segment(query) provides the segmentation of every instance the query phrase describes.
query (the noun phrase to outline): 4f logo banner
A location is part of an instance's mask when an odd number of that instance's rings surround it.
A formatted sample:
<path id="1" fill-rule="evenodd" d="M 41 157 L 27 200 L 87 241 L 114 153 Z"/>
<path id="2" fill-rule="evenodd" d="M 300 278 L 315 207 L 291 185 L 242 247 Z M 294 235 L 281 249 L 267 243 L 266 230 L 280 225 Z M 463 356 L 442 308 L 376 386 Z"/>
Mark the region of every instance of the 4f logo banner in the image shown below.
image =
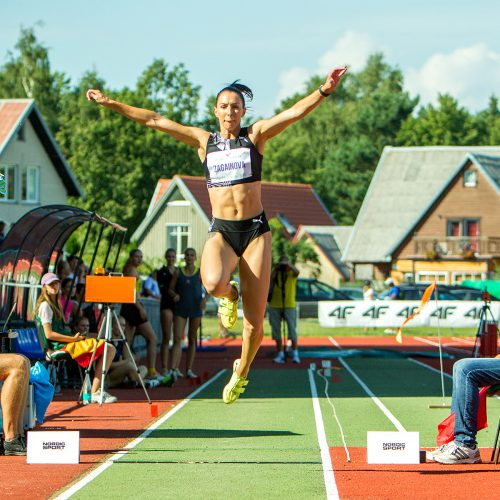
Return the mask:
<path id="1" fill-rule="evenodd" d="M 4 174 L 0 173 L 0 195 L 5 195 L 7 191 L 6 183 L 5 179 Z"/>

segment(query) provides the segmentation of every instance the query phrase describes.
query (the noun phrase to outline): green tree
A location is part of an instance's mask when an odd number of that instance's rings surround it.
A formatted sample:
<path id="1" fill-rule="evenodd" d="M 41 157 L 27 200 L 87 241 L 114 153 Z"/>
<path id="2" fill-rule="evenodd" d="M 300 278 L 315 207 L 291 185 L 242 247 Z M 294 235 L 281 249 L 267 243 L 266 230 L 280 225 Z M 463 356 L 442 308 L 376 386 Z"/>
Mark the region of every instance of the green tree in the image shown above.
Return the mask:
<path id="1" fill-rule="evenodd" d="M 438 95 L 438 103 L 436 107 L 431 104 L 421 108 L 416 116 L 410 115 L 403 124 L 397 136 L 397 145 L 404 146 L 460 145 L 477 145 L 481 142 L 480 134 L 473 117 L 467 110 L 459 105 L 458 101 L 448 94 Z"/>
<path id="2" fill-rule="evenodd" d="M 383 147 L 394 142 L 401 125 L 412 112 L 418 99 L 411 99 L 403 87 L 403 78 L 401 72 L 385 63 L 381 54 L 375 54 L 369 58 L 365 68 L 359 73 L 347 74 L 339 88 L 315 110 L 305 118 L 290 127 L 272 141 L 266 153 L 265 179 L 278 181 L 311 183 L 339 224 L 352 224 L 361 204 Z M 310 80 L 305 95 L 319 86 L 324 78 L 317 76 Z M 278 111 L 290 106 L 304 95 L 298 94 L 283 102 Z"/>
<path id="3" fill-rule="evenodd" d="M 277 263 L 282 255 L 286 255 L 293 264 L 302 263 L 306 263 L 314 268 L 313 275 L 318 276 L 321 270 L 318 256 L 313 247 L 309 244 L 307 240 L 302 239 L 297 242 L 293 242 L 280 221 L 276 218 L 272 218 L 269 222 L 272 233 L 272 257 L 273 263 Z"/>
<path id="4" fill-rule="evenodd" d="M 188 123 L 195 120 L 200 89 L 189 82 L 188 73 L 181 64 L 171 68 L 165 61 L 157 60 L 145 70 L 139 79 L 136 90 L 125 88 L 119 91 L 108 90 L 104 82 L 94 73 L 85 74 L 77 88 L 65 95 L 60 131 L 56 136 L 77 177 L 84 187 L 87 198 L 73 202 L 89 210 L 94 210 L 134 231 L 144 218 L 158 179 L 172 177 L 176 174 L 199 175 L 201 171 L 200 162 L 195 150 L 162 133 L 146 128 L 92 102 L 87 101 L 85 95 L 87 89 L 93 87 L 101 88 L 113 98 L 135 106 L 155 110 L 177 121 Z"/>
<path id="5" fill-rule="evenodd" d="M 15 46 L 15 53 L 9 52 L 7 56 L 7 63 L 0 68 L 0 98 L 10 99 L 15 98 L 27 98 L 34 99 L 51 131 L 55 133 L 59 127 L 59 122 L 58 118 L 61 111 L 61 96 L 68 88 L 69 80 L 63 73 L 51 71 L 48 49 L 38 41 L 33 28 L 22 28 L 19 40 Z"/>

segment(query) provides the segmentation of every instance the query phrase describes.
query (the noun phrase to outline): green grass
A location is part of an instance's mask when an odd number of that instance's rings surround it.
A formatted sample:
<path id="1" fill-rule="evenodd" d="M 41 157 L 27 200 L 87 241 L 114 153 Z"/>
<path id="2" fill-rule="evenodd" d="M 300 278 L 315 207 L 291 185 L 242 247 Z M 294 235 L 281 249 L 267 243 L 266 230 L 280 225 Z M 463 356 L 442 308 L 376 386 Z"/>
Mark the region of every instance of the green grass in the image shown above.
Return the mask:
<path id="1" fill-rule="evenodd" d="M 300 319 L 298 325 L 298 333 L 299 337 L 326 337 L 330 336 L 341 337 L 371 337 L 384 335 L 385 328 L 370 328 L 366 331 L 361 327 L 321 327 L 317 319 Z M 203 318 L 203 335 L 219 339 L 218 321 L 216 317 L 211 317 L 207 316 Z M 441 328 L 440 335 L 444 337 L 461 336 L 472 336 L 476 334 L 476 329 L 472 328 Z M 408 336 L 437 336 L 437 329 L 433 327 L 405 327 L 404 334 Z M 264 323 L 264 336 L 271 337 L 271 329 L 267 317 Z M 242 321 L 239 320 L 234 331 L 238 335 L 241 333 Z"/>

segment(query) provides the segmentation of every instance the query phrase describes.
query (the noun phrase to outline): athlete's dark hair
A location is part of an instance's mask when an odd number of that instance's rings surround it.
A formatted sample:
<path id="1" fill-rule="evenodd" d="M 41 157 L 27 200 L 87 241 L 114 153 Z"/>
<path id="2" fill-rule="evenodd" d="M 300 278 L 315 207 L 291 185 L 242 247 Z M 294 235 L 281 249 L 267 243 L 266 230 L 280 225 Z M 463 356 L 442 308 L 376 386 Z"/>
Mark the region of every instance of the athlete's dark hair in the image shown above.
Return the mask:
<path id="1" fill-rule="evenodd" d="M 218 101 L 218 99 L 221 93 L 225 91 L 232 91 L 237 93 L 241 98 L 243 102 L 243 106 L 245 107 L 245 96 L 251 101 L 253 98 L 253 93 L 251 89 L 243 84 L 239 83 L 238 84 L 239 80 L 235 80 L 234 82 L 228 85 L 218 92 L 216 99 L 216 104 Z"/>

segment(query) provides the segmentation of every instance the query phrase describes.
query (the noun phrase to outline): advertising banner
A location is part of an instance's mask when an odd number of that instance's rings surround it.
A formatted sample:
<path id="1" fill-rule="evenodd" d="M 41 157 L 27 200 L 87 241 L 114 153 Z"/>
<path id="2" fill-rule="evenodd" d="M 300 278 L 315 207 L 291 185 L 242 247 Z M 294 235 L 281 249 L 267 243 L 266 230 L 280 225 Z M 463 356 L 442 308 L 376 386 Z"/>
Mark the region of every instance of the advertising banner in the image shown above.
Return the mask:
<path id="1" fill-rule="evenodd" d="M 318 308 L 318 317 L 320 325 L 326 327 L 399 327 L 409 315 L 413 313 L 418 307 L 421 301 L 404 301 L 398 300 L 390 301 L 377 300 L 373 301 L 320 301 Z M 483 301 L 437 301 L 430 301 L 423 309 L 411 322 L 411 327 L 426 326 L 439 327 L 477 327 L 483 306 Z M 500 315 L 500 302 L 495 301 L 490 304 L 490 309 L 495 321 L 498 322 Z M 491 321 L 491 315 L 488 311 L 487 319 Z"/>

